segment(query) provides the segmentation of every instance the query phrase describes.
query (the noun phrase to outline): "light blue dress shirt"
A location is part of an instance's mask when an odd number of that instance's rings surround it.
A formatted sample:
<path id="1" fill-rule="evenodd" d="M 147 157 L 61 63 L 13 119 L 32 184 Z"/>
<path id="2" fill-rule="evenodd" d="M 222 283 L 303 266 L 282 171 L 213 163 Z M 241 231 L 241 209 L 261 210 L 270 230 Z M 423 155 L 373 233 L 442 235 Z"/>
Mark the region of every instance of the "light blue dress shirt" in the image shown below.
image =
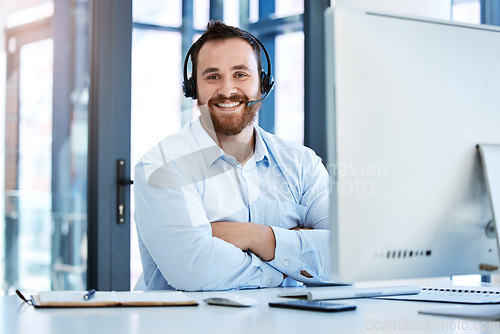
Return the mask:
<path id="1" fill-rule="evenodd" d="M 144 156 L 136 166 L 134 186 L 135 196 L 135 213 L 144 278 L 147 289 L 216 290 L 273 287 L 297 281 L 315 283 L 328 281 L 329 273 L 328 266 L 329 238 L 328 213 L 329 177 L 320 159 L 308 148 L 286 141 L 255 126 L 255 154 L 243 166 L 221 149 L 203 128 L 199 118 L 185 126 L 176 134 L 166 138 Z M 211 223 L 217 221 L 249 222 L 271 226 L 276 239 L 275 259 L 269 262 L 264 261 L 252 253 L 243 251 L 231 244 L 212 236 Z M 305 227 L 313 230 L 289 230 L 295 227 Z M 312 278 L 302 275 L 300 271 L 306 271 Z M 283 273 L 293 279 L 283 280 Z"/>

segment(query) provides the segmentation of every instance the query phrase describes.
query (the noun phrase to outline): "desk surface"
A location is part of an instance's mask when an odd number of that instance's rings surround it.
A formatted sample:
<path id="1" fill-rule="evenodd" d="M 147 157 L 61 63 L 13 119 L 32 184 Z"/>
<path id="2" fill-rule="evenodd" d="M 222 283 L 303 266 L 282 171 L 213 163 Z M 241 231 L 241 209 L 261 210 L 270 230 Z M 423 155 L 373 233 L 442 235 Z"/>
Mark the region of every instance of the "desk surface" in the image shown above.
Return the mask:
<path id="1" fill-rule="evenodd" d="M 271 308 L 267 305 L 269 301 L 284 300 L 277 297 L 278 293 L 291 290 L 283 288 L 237 291 L 237 292 L 258 299 L 258 305 L 250 308 L 237 308 L 207 305 L 203 302 L 204 298 L 217 295 L 217 292 L 204 292 L 188 293 L 201 304 L 196 307 L 160 307 L 126 308 L 58 309 L 35 309 L 12 295 L 0 297 L 0 333 L 59 334 L 142 333 L 229 333 L 233 334 L 282 333 L 414 333 L 489 333 L 500 332 L 500 323 L 461 318 L 443 317 L 417 314 L 419 310 L 441 307 L 443 304 L 369 299 L 353 299 L 340 302 L 357 305 L 357 310 L 338 313 L 329 313 Z"/>

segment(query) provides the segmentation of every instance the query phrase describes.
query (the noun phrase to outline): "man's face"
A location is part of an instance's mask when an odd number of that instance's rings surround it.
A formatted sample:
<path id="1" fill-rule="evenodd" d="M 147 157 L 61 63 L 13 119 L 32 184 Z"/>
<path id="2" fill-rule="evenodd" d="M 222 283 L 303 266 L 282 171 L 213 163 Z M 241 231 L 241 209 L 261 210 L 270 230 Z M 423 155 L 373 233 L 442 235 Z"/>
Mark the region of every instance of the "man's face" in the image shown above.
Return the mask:
<path id="1" fill-rule="evenodd" d="M 260 103 L 250 106 L 246 106 L 247 101 L 260 98 L 259 87 L 260 76 L 258 72 L 257 61 L 253 48 L 244 40 L 237 37 L 223 41 L 207 42 L 203 45 L 198 54 L 197 83 L 198 105 L 203 105 L 207 104 L 215 131 L 220 134 L 228 136 L 238 134 L 245 128 L 253 122 Z"/>

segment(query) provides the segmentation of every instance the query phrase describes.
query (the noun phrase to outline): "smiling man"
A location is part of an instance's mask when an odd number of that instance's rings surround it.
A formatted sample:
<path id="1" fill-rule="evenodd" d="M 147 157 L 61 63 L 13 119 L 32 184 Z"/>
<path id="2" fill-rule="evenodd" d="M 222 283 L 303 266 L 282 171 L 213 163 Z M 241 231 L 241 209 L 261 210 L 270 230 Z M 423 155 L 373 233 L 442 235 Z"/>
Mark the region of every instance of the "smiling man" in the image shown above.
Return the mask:
<path id="1" fill-rule="evenodd" d="M 208 105 L 215 132 L 221 136 L 232 136 L 239 135 L 244 131 L 248 134 L 252 134 L 252 126 L 259 105 L 245 106 L 250 97 L 258 100 L 260 88 L 260 78 L 257 60 L 251 46 L 245 40 L 233 38 L 223 41 L 210 41 L 205 43 L 199 52 L 197 66 L 203 71 L 197 76 L 198 92 L 198 106 Z M 224 55 L 232 55 L 228 60 Z"/>
<path id="2" fill-rule="evenodd" d="M 260 105 L 261 94 L 268 94 L 273 84 L 270 74 L 262 71 L 260 42 L 247 32 L 212 20 L 207 26 L 207 30 L 189 50 L 193 67 L 192 77 L 184 82 L 186 96 L 196 99 L 201 115 L 198 119 L 185 125 L 177 134 L 167 137 L 143 157 L 136 167 L 134 188 L 136 205 L 135 218 L 137 225 L 144 280 L 147 289 L 219 290 L 296 285 L 300 282 L 321 283 L 328 281 L 328 175 L 320 160 L 310 149 L 283 140 L 266 132 L 254 124 Z"/>

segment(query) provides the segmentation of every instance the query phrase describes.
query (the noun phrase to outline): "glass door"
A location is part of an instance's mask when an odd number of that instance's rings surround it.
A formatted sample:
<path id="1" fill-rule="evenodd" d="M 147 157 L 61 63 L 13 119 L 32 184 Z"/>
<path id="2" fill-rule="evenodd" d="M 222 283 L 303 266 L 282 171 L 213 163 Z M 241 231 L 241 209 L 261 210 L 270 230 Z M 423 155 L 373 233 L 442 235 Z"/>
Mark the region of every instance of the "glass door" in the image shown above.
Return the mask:
<path id="1" fill-rule="evenodd" d="M 35 292 L 43 290 L 85 289 L 87 277 L 87 204 L 88 90 L 88 3 L 75 4 L 68 0 L 53 1 L 0 0 L 0 9 L 3 14 L 1 35 L 4 42 L 0 49 L 0 68 L 5 75 L 1 77 L 0 110 L 2 128 L 0 170 L 3 174 L 0 189 L 2 215 L 5 219 L 0 219 L 0 255 L 2 266 L 0 270 L 1 294 L 11 293 L 16 289 L 26 292 Z"/>

